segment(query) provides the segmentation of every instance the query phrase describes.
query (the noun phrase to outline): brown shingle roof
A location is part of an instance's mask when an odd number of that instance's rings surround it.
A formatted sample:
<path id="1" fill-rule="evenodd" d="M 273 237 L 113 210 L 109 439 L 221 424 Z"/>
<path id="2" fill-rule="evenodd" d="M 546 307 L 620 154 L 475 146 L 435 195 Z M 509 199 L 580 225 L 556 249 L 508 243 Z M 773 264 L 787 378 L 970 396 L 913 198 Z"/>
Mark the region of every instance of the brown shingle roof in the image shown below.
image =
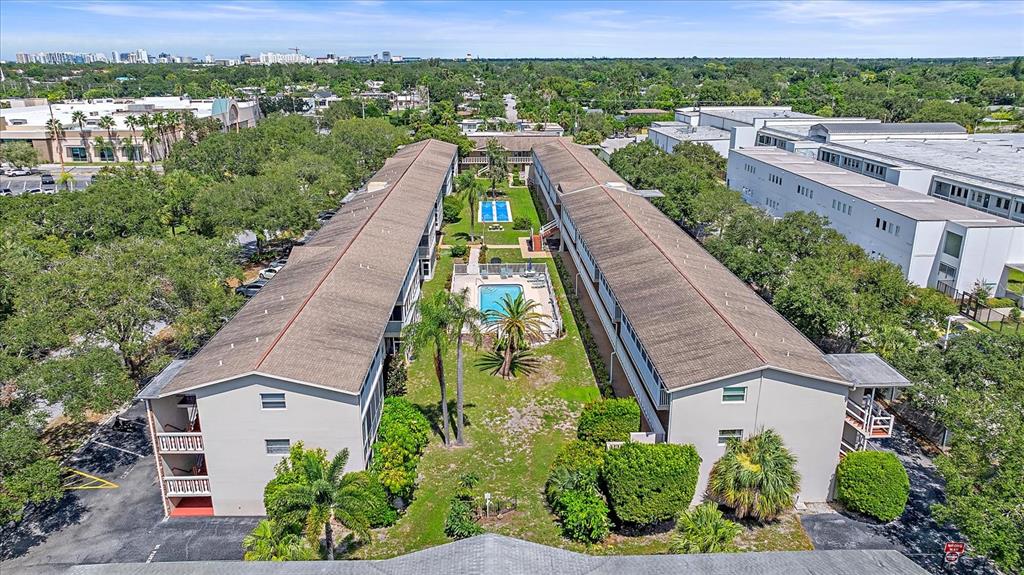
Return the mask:
<path id="1" fill-rule="evenodd" d="M 677 389 L 766 367 L 842 382 L 842 378 L 824 359 L 821 351 L 694 240 L 645 199 L 633 194 L 619 176 L 584 147 L 558 142 L 534 150 L 547 176 L 560 188 L 560 199 L 629 321 L 669 389 Z"/>
<path id="2" fill-rule="evenodd" d="M 285 268 L 238 312 L 178 374 L 162 391 L 163 396 L 257 372 L 266 375 L 349 393 L 359 392 L 413 259 L 421 236 L 457 150 L 455 145 L 429 140 L 408 145 L 390 158 L 371 180 L 371 185 L 387 182 L 379 190 L 363 192 L 342 207 L 307 246 L 294 248 Z"/>
<path id="3" fill-rule="evenodd" d="M 553 141 L 561 137 L 554 133 L 546 135 L 538 134 L 521 135 L 513 133 L 505 135 L 494 135 L 476 136 L 472 135 L 468 136 L 475 146 L 475 150 L 486 150 L 487 142 L 492 139 L 497 140 L 500 145 L 505 149 L 509 151 L 529 151 L 536 147 Z"/>

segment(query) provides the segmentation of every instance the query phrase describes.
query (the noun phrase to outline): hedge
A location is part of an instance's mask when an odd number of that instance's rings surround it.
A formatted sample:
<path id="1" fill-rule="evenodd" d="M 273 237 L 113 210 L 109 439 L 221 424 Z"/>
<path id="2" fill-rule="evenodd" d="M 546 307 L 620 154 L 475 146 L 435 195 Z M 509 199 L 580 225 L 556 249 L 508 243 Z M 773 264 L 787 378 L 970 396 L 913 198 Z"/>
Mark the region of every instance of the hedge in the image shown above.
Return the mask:
<path id="1" fill-rule="evenodd" d="M 407 499 L 411 497 L 415 485 L 416 469 L 420 457 L 429 440 L 430 428 L 429 421 L 413 404 L 403 397 L 389 397 L 384 400 L 377 438 L 373 448 L 373 458 L 371 470 L 391 495 Z"/>
<path id="2" fill-rule="evenodd" d="M 673 518 L 679 512 L 689 506 L 694 496 L 701 459 L 693 445 L 659 444 L 628 443 L 607 453 L 602 471 L 602 479 L 611 510 L 618 522 L 635 525 L 647 525 Z"/>
<path id="3" fill-rule="evenodd" d="M 398 518 L 398 513 L 391 504 L 390 499 L 383 485 L 378 477 L 369 471 L 357 471 L 355 475 L 364 476 L 366 481 L 362 495 L 362 499 L 366 504 L 367 517 L 372 528 L 388 527 L 394 524 Z"/>
<path id="4" fill-rule="evenodd" d="M 562 491 L 555 503 L 555 508 L 562 522 L 563 535 L 575 541 L 593 543 L 601 541 L 608 536 L 610 529 L 609 511 L 605 502 L 595 487 L 587 489 Z"/>
<path id="5" fill-rule="evenodd" d="M 555 508 L 555 501 L 563 490 L 570 489 L 597 488 L 600 475 L 600 470 L 603 464 L 605 450 L 593 444 L 577 440 L 565 445 L 556 456 L 545 489 L 545 493 L 551 506 Z"/>
<path id="6" fill-rule="evenodd" d="M 909 497 L 910 484 L 908 475 L 902 464 L 893 453 L 880 451 L 858 451 L 845 456 L 837 468 L 837 498 L 847 509 L 885 521 L 891 521 L 902 515 Z"/>
<path id="7" fill-rule="evenodd" d="M 625 441 L 629 439 L 630 433 L 639 431 L 641 423 L 641 412 L 638 403 L 632 398 L 606 399 L 591 403 L 585 406 L 578 422 L 577 435 L 579 439 L 601 445 L 609 441 Z"/>
<path id="8" fill-rule="evenodd" d="M 556 456 L 551 473 L 545 487 L 545 493 L 552 510 L 561 520 L 564 535 L 572 540 L 591 543 L 602 540 L 607 536 L 610 527 L 609 510 L 598 489 L 598 482 L 605 453 L 604 449 L 591 443 L 577 440 L 565 445 Z"/>

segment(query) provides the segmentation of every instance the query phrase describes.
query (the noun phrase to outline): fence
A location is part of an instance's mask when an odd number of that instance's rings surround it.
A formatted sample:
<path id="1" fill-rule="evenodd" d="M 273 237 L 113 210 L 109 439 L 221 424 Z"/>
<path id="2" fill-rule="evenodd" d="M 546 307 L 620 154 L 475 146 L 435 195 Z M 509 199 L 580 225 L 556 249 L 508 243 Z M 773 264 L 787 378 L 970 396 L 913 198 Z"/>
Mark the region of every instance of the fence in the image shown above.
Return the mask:
<path id="1" fill-rule="evenodd" d="M 503 278 L 519 275 L 528 278 L 543 279 L 552 311 L 552 319 L 555 331 L 553 337 L 560 337 L 563 332 L 563 324 L 558 301 L 548 274 L 548 268 L 546 263 L 516 263 L 478 264 L 479 275 L 484 277 L 491 276 L 497 276 Z M 454 264 L 453 275 L 469 275 L 469 264 Z"/>
<path id="2" fill-rule="evenodd" d="M 1004 333 L 1021 333 L 1023 323 L 1010 318 L 1009 315 L 990 307 L 973 294 L 960 293 L 958 298 L 954 297 L 957 302 L 960 314 L 965 316 L 993 331 Z"/>

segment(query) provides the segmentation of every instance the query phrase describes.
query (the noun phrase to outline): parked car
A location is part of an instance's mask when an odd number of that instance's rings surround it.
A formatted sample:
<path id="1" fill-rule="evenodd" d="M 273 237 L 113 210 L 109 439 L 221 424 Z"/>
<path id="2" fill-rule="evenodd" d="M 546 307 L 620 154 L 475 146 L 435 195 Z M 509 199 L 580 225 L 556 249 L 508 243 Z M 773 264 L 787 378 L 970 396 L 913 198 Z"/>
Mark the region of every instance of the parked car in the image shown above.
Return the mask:
<path id="1" fill-rule="evenodd" d="M 271 265 L 259 272 L 259 277 L 266 280 L 272 279 L 283 267 L 283 265 Z"/>
<path id="2" fill-rule="evenodd" d="M 0 189 L 0 196 L 4 196 L 8 197 L 14 195 L 12 190 L 9 188 L 4 188 Z"/>
<path id="3" fill-rule="evenodd" d="M 329 220 L 337 213 L 336 210 L 325 210 L 318 214 L 317 218 L 321 223 L 325 222 Z"/>
<path id="4" fill-rule="evenodd" d="M 42 185 L 55 185 L 55 181 L 52 175 L 47 173 L 43 173 L 40 178 Z"/>
<path id="5" fill-rule="evenodd" d="M 24 193 L 27 194 L 37 194 L 42 193 L 42 189 L 40 188 L 28 188 L 30 189 L 26 189 Z"/>
<path id="6" fill-rule="evenodd" d="M 32 170 L 25 168 L 12 168 L 8 170 L 6 175 L 13 177 L 23 176 L 27 176 L 32 174 Z"/>
<path id="7" fill-rule="evenodd" d="M 250 298 L 257 294 L 268 282 L 268 280 L 262 279 L 258 279 L 249 283 L 241 285 L 235 288 L 236 293 L 245 297 Z"/>

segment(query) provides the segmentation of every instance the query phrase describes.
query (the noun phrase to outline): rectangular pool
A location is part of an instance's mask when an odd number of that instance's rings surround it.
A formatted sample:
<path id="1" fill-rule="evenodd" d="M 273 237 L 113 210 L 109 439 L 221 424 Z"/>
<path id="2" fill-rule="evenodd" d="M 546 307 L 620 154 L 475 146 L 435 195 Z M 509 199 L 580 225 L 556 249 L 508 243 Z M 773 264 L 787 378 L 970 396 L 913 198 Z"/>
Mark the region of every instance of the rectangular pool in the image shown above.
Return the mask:
<path id="1" fill-rule="evenodd" d="M 482 313 L 486 314 L 492 311 L 498 312 L 502 309 L 501 302 L 507 294 L 514 299 L 518 296 L 524 293 L 522 286 L 513 284 L 490 284 L 480 286 L 479 291 L 479 308 Z"/>
<path id="2" fill-rule="evenodd" d="M 480 203 L 479 221 L 484 223 L 507 222 L 512 222 L 510 205 L 508 201 L 503 200 L 499 201 L 493 201 L 490 200 L 481 202 Z"/>

